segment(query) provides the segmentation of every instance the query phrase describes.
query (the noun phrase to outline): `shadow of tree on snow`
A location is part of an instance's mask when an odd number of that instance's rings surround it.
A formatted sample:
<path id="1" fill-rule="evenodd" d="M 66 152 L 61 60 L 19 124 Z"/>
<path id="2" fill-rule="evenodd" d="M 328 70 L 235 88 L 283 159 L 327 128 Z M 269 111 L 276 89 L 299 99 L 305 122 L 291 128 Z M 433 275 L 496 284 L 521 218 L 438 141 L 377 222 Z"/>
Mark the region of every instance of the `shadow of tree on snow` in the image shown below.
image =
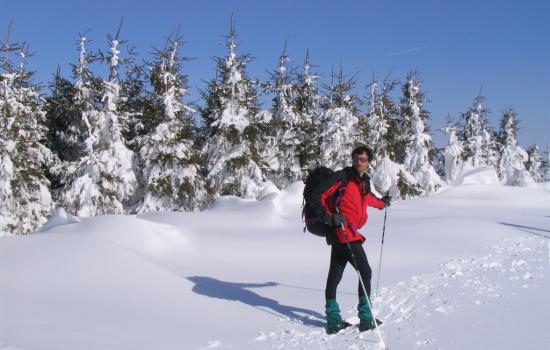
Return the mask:
<path id="1" fill-rule="evenodd" d="M 550 233 L 550 230 L 526 226 L 522 225 L 499 222 L 499 224 L 507 226 L 513 227 L 520 230 L 530 234 L 545 238 L 550 239 L 550 235 L 546 235 L 542 233 L 538 233 L 541 232 L 546 232 Z M 534 231 L 539 231 L 539 232 L 532 232 Z"/>
<path id="2" fill-rule="evenodd" d="M 247 288 L 261 288 L 278 286 L 279 284 L 274 282 L 258 283 L 238 283 L 222 281 L 214 278 L 199 276 L 186 277 L 196 285 L 191 289 L 195 293 L 213 298 L 235 301 L 238 301 L 253 307 L 269 313 L 274 314 L 279 317 L 283 316 L 300 322 L 307 326 L 320 327 L 324 326 L 324 316 L 317 312 L 307 309 L 280 304 L 278 301 L 260 295 Z"/>

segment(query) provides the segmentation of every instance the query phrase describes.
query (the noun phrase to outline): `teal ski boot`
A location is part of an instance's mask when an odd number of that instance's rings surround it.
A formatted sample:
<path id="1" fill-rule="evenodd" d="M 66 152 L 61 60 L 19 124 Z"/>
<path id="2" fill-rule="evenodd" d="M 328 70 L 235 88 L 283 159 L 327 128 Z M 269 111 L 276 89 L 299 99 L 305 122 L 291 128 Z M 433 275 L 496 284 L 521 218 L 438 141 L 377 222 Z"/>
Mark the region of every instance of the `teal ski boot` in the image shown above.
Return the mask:
<path id="1" fill-rule="evenodd" d="M 325 310 L 327 322 L 326 333 L 329 334 L 333 334 L 337 333 L 341 330 L 346 328 L 350 326 L 351 324 L 343 320 L 340 314 L 340 309 L 338 304 L 335 299 L 327 299 L 326 301 Z"/>
<path id="2" fill-rule="evenodd" d="M 359 299 L 359 303 L 357 308 L 358 310 L 358 315 L 360 322 L 358 327 L 360 332 L 368 331 L 375 328 L 376 324 L 380 326 L 383 322 L 377 319 L 375 324 L 371 309 L 370 309 L 367 297 L 362 295 Z"/>

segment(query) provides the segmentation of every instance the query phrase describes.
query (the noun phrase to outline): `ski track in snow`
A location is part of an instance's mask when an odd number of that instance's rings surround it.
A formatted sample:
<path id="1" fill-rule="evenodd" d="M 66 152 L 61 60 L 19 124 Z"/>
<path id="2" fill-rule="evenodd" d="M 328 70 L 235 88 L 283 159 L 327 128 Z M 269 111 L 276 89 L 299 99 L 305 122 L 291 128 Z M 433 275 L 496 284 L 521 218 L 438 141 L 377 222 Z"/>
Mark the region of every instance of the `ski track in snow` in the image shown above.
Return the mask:
<path id="1" fill-rule="evenodd" d="M 526 238 L 503 240 L 493 247 L 493 252 L 480 258 L 465 258 L 451 260 L 441 265 L 441 270 L 432 274 L 413 276 L 410 280 L 401 282 L 390 288 L 382 288 L 380 296 L 373 298 L 376 317 L 386 322 L 379 328 L 388 349 L 443 349 L 447 346 L 438 342 L 436 331 L 430 331 L 431 318 L 460 312 L 465 309 L 486 304 L 497 298 L 509 298 L 518 294 L 525 288 L 537 288 L 537 280 L 543 277 L 546 268 L 550 263 L 550 244 L 545 239 L 526 237 Z M 327 335 L 322 329 L 308 327 L 295 320 L 281 318 L 280 330 L 266 332 L 261 330 L 252 342 L 262 342 L 260 348 L 283 349 L 346 349 L 355 350 L 381 349 L 376 331 L 359 333 L 356 327 L 350 327 L 335 335 Z M 347 321 L 356 324 L 357 320 L 355 307 L 341 314 Z"/>

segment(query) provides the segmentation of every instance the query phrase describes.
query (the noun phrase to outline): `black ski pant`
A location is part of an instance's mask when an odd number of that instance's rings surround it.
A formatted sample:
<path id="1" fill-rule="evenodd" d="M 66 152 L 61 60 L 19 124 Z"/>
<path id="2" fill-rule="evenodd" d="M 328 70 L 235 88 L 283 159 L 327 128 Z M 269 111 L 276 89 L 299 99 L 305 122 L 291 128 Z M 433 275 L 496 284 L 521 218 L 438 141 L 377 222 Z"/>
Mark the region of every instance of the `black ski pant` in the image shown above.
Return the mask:
<path id="1" fill-rule="evenodd" d="M 371 283 L 372 271 L 368 262 L 366 254 L 361 243 L 357 241 L 349 243 L 349 248 L 346 243 L 336 243 L 331 246 L 331 254 L 330 265 L 325 292 L 326 299 L 336 299 L 336 293 L 337 287 L 342 278 L 344 270 L 348 262 L 357 270 L 357 268 L 363 280 L 368 297 L 370 298 L 371 288 Z M 359 296 L 365 296 L 361 285 L 361 281 L 359 281 L 358 292 Z M 356 267 L 349 249 L 351 249 L 355 257 Z"/>

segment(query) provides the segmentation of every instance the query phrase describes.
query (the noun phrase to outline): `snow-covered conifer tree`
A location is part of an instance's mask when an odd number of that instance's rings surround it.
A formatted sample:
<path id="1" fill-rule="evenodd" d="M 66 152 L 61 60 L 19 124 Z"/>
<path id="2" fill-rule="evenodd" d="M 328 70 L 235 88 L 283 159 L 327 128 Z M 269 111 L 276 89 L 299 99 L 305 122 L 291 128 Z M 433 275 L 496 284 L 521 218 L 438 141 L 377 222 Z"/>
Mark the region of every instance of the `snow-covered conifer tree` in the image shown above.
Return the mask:
<path id="1" fill-rule="evenodd" d="M 53 164 L 54 158 L 50 150 L 43 144 L 46 140 L 45 115 L 41 108 L 41 98 L 38 86 L 32 83 L 33 72 L 27 70 L 28 47 L 24 44 L 12 43 L 9 38 L 10 27 L 6 42 L 1 43 L 0 53 L 4 56 L 1 63 L 0 86 L 0 235 L 7 234 L 30 234 L 38 226 L 44 223 L 53 205 L 48 186 L 49 182 L 45 175 L 45 170 Z M 15 52 L 21 59 L 18 67 L 10 57 Z"/>
<path id="2" fill-rule="evenodd" d="M 526 166 L 531 176 L 535 182 L 540 182 L 543 180 L 542 167 L 542 160 L 539 149 L 538 145 L 531 145 L 527 150 L 528 159 Z"/>
<path id="3" fill-rule="evenodd" d="M 117 105 L 117 111 L 121 126 L 123 138 L 127 146 L 133 151 L 138 152 L 139 146 L 139 137 L 149 133 L 151 130 L 146 128 L 147 125 L 145 109 L 150 107 L 150 103 L 146 89 L 146 74 L 145 67 L 140 64 L 135 64 L 133 58 L 126 61 L 126 70 L 124 78 L 120 82 L 120 96 Z"/>
<path id="4" fill-rule="evenodd" d="M 70 175 L 70 169 L 74 169 L 72 162 L 77 162 L 88 153 L 86 142 L 89 135 L 88 130 L 88 116 L 93 110 L 101 105 L 101 79 L 97 77 L 89 70 L 88 65 L 101 59 L 101 55 L 86 51 L 86 46 L 90 41 L 81 34 L 77 43 L 79 54 L 79 63 L 72 65 L 72 81 L 63 77 L 58 70 L 52 88 L 52 95 L 46 99 L 45 108 L 48 124 L 49 145 L 51 150 L 59 157 L 60 161 L 52 170 L 50 175 L 52 183 L 51 190 L 55 200 L 62 203 L 58 197 L 66 177 Z"/>
<path id="5" fill-rule="evenodd" d="M 447 125 L 443 130 L 448 136 L 448 143 L 444 150 L 445 172 L 445 177 L 447 182 L 449 183 L 456 179 L 458 175 L 462 172 L 463 168 L 463 155 L 464 149 L 463 144 L 459 137 L 460 130 L 457 125 L 448 120 Z"/>
<path id="6" fill-rule="evenodd" d="M 299 147 L 300 165 L 302 169 L 306 169 L 312 165 L 320 162 L 320 135 L 319 107 L 321 99 L 317 86 L 317 81 L 319 76 L 311 72 L 311 65 L 309 57 L 309 49 L 304 60 L 303 70 L 298 75 L 297 93 L 295 103 L 295 110 L 299 117 L 299 127 L 300 131 L 305 137 L 301 142 Z"/>
<path id="7" fill-rule="evenodd" d="M 102 106 L 103 89 L 102 88 L 103 82 L 101 78 L 97 76 L 90 70 L 89 65 L 97 61 L 101 61 L 103 57 L 100 52 L 94 53 L 88 50 L 87 46 L 91 41 L 85 35 L 79 34 L 78 49 L 79 55 L 78 64 L 72 64 L 72 70 L 74 82 L 77 91 L 76 94 L 76 102 L 81 107 L 82 113 L 82 119 L 86 121 L 86 112 L 96 109 L 100 109 Z"/>
<path id="8" fill-rule="evenodd" d="M 366 101 L 366 103 L 368 110 L 363 117 L 359 119 L 358 125 L 360 134 L 359 140 L 363 143 L 370 146 L 377 151 L 377 160 L 389 153 L 390 148 L 386 141 L 386 140 L 381 137 L 386 134 L 389 128 L 389 124 L 385 118 L 383 118 L 383 108 L 380 91 L 380 81 L 372 79 L 374 80 L 367 86 L 368 94 Z"/>
<path id="9" fill-rule="evenodd" d="M 320 147 L 321 154 L 320 161 L 322 165 L 335 169 L 344 167 L 349 165 L 349 158 L 358 138 L 358 118 L 360 99 L 351 93 L 356 82 L 356 76 L 346 77 L 341 66 L 338 74 L 332 74 L 332 84 L 325 87 L 328 93 L 321 105 L 324 111 L 320 117 Z"/>
<path id="10" fill-rule="evenodd" d="M 444 147 L 435 147 L 431 149 L 430 154 L 430 161 L 436 172 L 442 181 L 444 181 L 443 180 L 445 176 L 445 158 L 444 151 L 445 151 Z"/>
<path id="11" fill-rule="evenodd" d="M 429 153 L 432 146 L 432 139 L 428 132 L 426 125 L 429 119 L 429 113 L 424 107 L 427 100 L 421 86 L 421 81 L 419 75 L 416 71 L 408 72 L 406 83 L 402 87 L 403 95 L 400 106 L 400 118 L 403 124 L 402 132 L 399 139 L 403 142 L 405 168 L 415 177 L 420 188 L 425 193 L 435 192 L 442 184 L 441 180 L 430 162 Z"/>
<path id="12" fill-rule="evenodd" d="M 207 179 L 213 195 L 235 195 L 245 198 L 256 198 L 266 184 L 261 167 L 262 160 L 258 149 L 261 145 L 262 140 L 254 121 L 259 109 L 257 98 L 256 82 L 248 78 L 245 70 L 250 57 L 249 55 L 237 55 L 236 50 L 237 46 L 234 25 L 232 20 L 230 32 L 226 37 L 227 57 L 215 59 L 217 65 L 216 69 L 217 77 L 208 84 L 207 90 L 202 93 L 207 105 L 201 111 L 206 127 L 207 138 L 203 152 L 208 172 Z"/>
<path id="13" fill-rule="evenodd" d="M 76 101 L 77 90 L 74 84 L 68 79 L 64 78 L 58 70 L 51 85 L 51 95 L 47 97 L 44 106 L 46 117 L 48 130 L 48 147 L 58 156 L 61 161 L 70 161 L 78 159 L 81 154 L 83 141 L 85 136 L 85 126 L 81 119 L 81 114 Z"/>
<path id="14" fill-rule="evenodd" d="M 153 105 L 161 104 L 164 108 L 163 113 L 158 116 L 159 124 L 151 133 L 140 139 L 140 158 L 143 168 L 143 173 L 145 192 L 144 197 L 138 208 L 138 212 L 165 210 L 183 210 L 190 211 L 197 210 L 207 203 L 207 194 L 204 180 L 200 171 L 200 156 L 199 151 L 195 146 L 195 137 L 193 117 L 194 110 L 184 103 L 182 99 L 187 93 L 187 76 L 181 74 L 181 62 L 185 59 L 180 56 L 179 51 L 183 41 L 176 36 L 173 40 L 168 40 L 169 45 L 162 50 L 157 50 L 156 59 L 151 67 L 151 76 L 150 80 L 153 87 Z"/>
<path id="15" fill-rule="evenodd" d="M 143 95 L 145 91 L 144 71 L 142 66 L 134 63 L 134 58 L 136 54 L 133 47 L 127 49 L 127 55 L 123 57 L 120 53 L 121 46 L 128 42 L 119 38 L 122 25 L 122 21 L 117 33 L 114 38 L 110 34 L 107 35 L 110 46 L 106 59 L 109 63 L 109 75 L 107 80 L 103 82 L 103 90 L 102 101 L 108 112 L 110 112 L 110 118 L 115 118 L 123 140 L 126 146 L 135 149 L 134 139 L 137 135 L 137 130 L 139 122 L 142 116 L 143 102 Z"/>
<path id="16" fill-rule="evenodd" d="M 491 166 L 496 169 L 498 168 L 499 152 L 501 146 L 499 142 L 497 133 L 490 127 L 486 127 L 483 129 L 482 148 L 482 157 L 486 166 Z"/>
<path id="17" fill-rule="evenodd" d="M 119 39 L 120 29 L 114 38 L 108 34 L 108 42 L 110 46 L 110 53 L 107 58 L 109 65 L 109 78 L 102 85 L 101 109 L 83 110 L 82 117 L 87 128 L 87 136 L 85 142 L 85 153 L 82 158 L 65 166 L 66 170 L 62 177 L 63 190 L 59 194 L 59 200 L 68 212 L 81 216 L 91 216 L 105 214 L 122 213 L 134 192 L 137 184 L 135 172 L 136 158 L 134 153 L 127 148 L 122 135 L 122 129 L 117 108 L 119 100 L 120 86 L 118 82 L 118 74 L 120 59 L 119 45 L 124 42 Z M 98 92 L 90 92 L 88 85 L 82 91 L 93 95 Z M 85 67 L 87 62 L 80 61 Z"/>
<path id="18" fill-rule="evenodd" d="M 305 139 L 305 135 L 300 128 L 301 121 L 300 115 L 295 112 L 294 104 L 296 97 L 296 87 L 293 81 L 293 70 L 289 63 L 289 59 L 286 49 L 286 43 L 283 51 L 279 58 L 278 67 L 271 74 L 271 80 L 266 89 L 266 92 L 274 94 L 272 110 L 271 129 L 273 133 L 273 143 L 266 148 L 269 152 L 265 156 L 269 163 L 273 173 L 270 177 L 277 186 L 284 188 L 289 184 L 301 178 L 300 154 L 300 144 Z"/>
<path id="19" fill-rule="evenodd" d="M 365 117 L 365 121 L 368 126 L 367 128 L 366 140 L 376 151 L 377 157 L 382 158 L 387 157 L 396 162 L 396 152 L 399 134 L 401 129 L 398 124 L 398 119 L 399 109 L 392 97 L 392 94 L 398 84 L 396 80 L 384 79 L 383 81 L 375 80 L 367 86 L 368 94 L 366 101 L 368 109 Z"/>
<path id="20" fill-rule="evenodd" d="M 547 144 L 544 154 L 544 155 L 541 166 L 542 180 L 546 182 L 550 181 L 550 148 Z"/>
<path id="21" fill-rule="evenodd" d="M 52 93 L 47 99 L 44 107 L 48 124 L 48 143 L 51 150 L 58 156 L 60 160 L 69 162 L 80 159 L 84 154 L 85 148 L 84 143 L 87 136 L 87 130 L 84 115 L 100 103 L 101 95 L 96 87 L 100 84 L 99 78 L 93 76 L 92 72 L 88 68 L 88 64 L 98 60 L 100 56 L 87 51 L 86 46 L 89 42 L 85 36 L 81 35 L 78 41 L 79 63 L 73 66 L 72 73 L 73 81 L 62 76 L 59 68 L 51 87 Z"/>
<path id="22" fill-rule="evenodd" d="M 367 86 L 369 94 L 366 101 L 368 108 L 364 122 L 367 126 L 360 129 L 366 134 L 367 145 L 371 146 L 376 152 L 375 160 L 372 165 L 374 169 L 372 176 L 372 182 L 377 190 L 383 194 L 389 193 L 393 198 L 409 198 L 420 194 L 415 177 L 406 170 L 404 165 L 396 163 L 395 159 L 396 141 L 399 134 L 399 129 L 396 122 L 399 111 L 395 103 L 392 99 L 391 94 L 398 82 L 384 78 L 383 82 L 375 80 Z"/>
<path id="23" fill-rule="evenodd" d="M 488 110 L 483 105 L 485 97 L 480 94 L 474 99 L 473 103 L 466 112 L 461 114 L 464 124 L 464 128 L 461 134 L 464 147 L 463 157 L 467 166 L 475 168 L 486 166 L 487 164 L 483 156 L 483 144 L 488 145 L 488 138 L 484 128 L 487 123 L 486 117 Z"/>
<path id="24" fill-rule="evenodd" d="M 524 186 L 527 180 L 531 184 L 533 181 L 524 165 L 528 159 L 527 153 L 517 144 L 518 128 L 518 124 L 517 113 L 510 107 L 506 107 L 503 112 L 500 124 L 500 132 L 499 137 L 502 148 L 497 169 L 500 177 L 503 184 L 512 186 L 517 185 Z"/>

